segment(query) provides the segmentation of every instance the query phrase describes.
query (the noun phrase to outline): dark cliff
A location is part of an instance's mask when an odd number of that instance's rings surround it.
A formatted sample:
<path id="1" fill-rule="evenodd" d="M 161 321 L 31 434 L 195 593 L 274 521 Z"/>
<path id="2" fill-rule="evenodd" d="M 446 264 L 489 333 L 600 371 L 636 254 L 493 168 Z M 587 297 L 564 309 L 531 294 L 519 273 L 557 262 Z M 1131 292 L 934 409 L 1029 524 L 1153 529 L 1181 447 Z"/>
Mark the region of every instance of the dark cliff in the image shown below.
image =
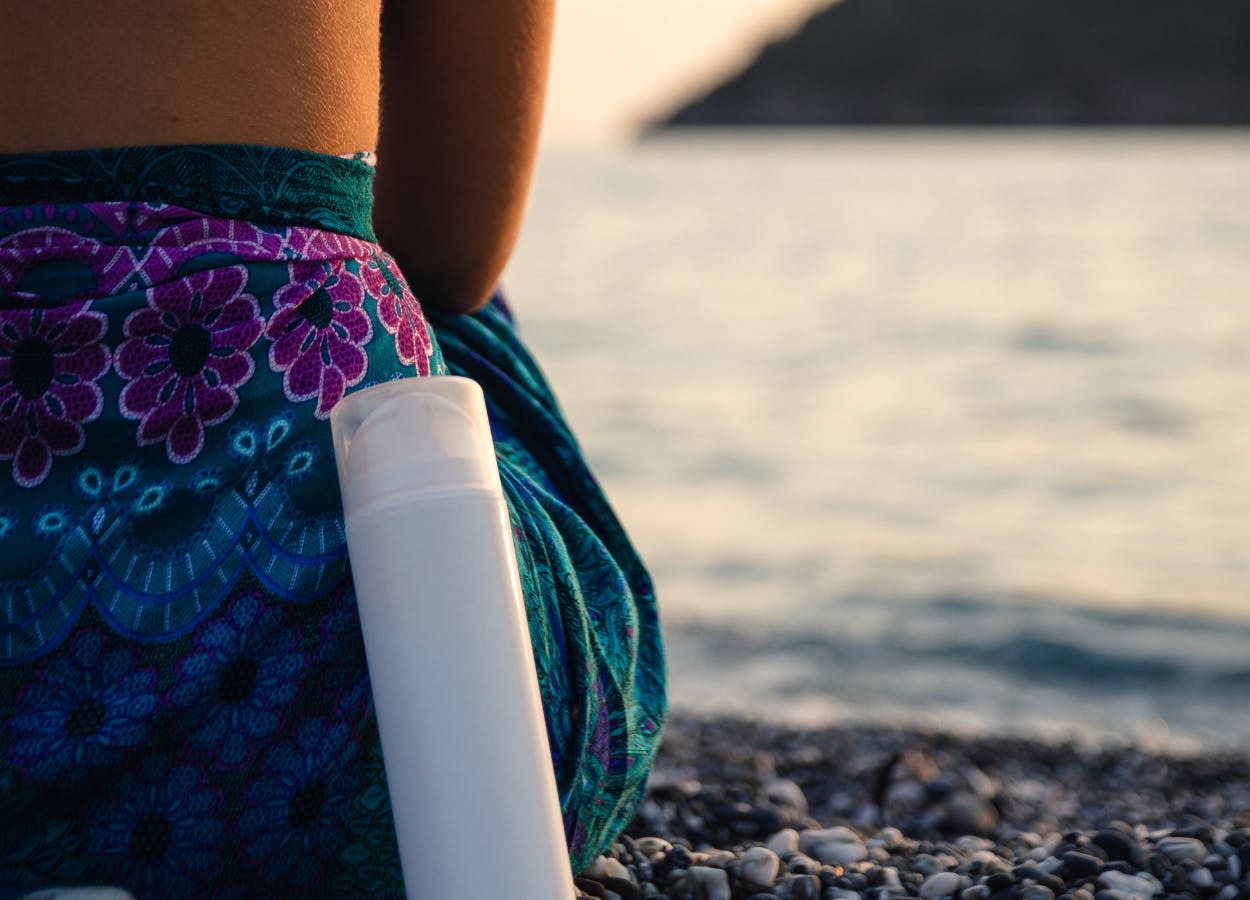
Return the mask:
<path id="1" fill-rule="evenodd" d="M 1250 0 L 845 0 L 813 16 L 792 39 L 767 46 L 745 71 L 658 123 L 659 127 L 674 125 L 1250 125 Z"/>

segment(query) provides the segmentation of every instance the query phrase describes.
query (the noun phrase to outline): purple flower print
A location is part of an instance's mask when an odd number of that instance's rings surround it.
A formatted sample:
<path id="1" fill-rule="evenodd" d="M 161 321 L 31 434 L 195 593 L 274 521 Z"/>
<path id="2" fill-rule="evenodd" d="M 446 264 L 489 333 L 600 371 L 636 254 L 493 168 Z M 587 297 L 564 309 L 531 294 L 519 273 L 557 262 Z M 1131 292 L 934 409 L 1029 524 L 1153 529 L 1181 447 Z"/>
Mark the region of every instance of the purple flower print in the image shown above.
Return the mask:
<path id="1" fill-rule="evenodd" d="M 373 246 L 357 238 L 331 231 L 302 227 L 294 227 L 289 229 L 287 236 L 287 245 L 299 261 L 319 262 L 366 258 L 372 250 Z"/>
<path id="2" fill-rule="evenodd" d="M 263 260 L 283 259 L 284 237 L 282 232 L 269 231 L 243 221 L 208 217 L 175 207 L 166 207 L 156 210 L 140 206 L 149 213 L 144 223 L 161 224 L 154 235 L 142 264 L 143 272 L 152 284 L 158 284 L 172 277 L 194 257 L 212 254 L 227 254 L 242 261 Z"/>
<path id="3" fill-rule="evenodd" d="M 156 673 L 151 669 L 136 668 L 136 654 L 128 646 L 106 651 L 102 634 L 96 631 L 85 631 L 73 638 L 68 656 L 55 659 L 40 668 L 35 681 L 21 692 L 11 724 L 10 762 L 34 778 L 47 781 L 82 776 L 118 760 L 126 749 L 138 745 L 148 733 L 148 721 L 157 708 Z"/>
<path id="4" fill-rule="evenodd" d="M 363 347 L 372 337 L 372 323 L 363 308 L 364 294 L 360 280 L 349 272 L 343 262 L 292 262 L 290 283 L 274 294 L 275 312 L 268 324 L 265 335 L 273 342 L 269 350 L 269 364 L 274 371 L 284 373 L 284 392 L 292 402 L 318 397 L 315 417 L 325 419 L 349 386 L 357 385 L 364 377 L 368 361 Z"/>
<path id="5" fill-rule="evenodd" d="M 86 303 L 74 303 L 50 309 L 0 309 L 0 460 L 13 460 L 13 480 L 22 487 L 35 487 L 47 479 L 54 456 L 65 456 L 81 450 L 85 441 L 83 424 L 99 417 L 103 407 L 103 394 L 96 382 L 109 368 L 109 352 L 101 342 L 108 324 L 104 314 L 88 311 Z"/>
<path id="6" fill-rule="evenodd" d="M 130 247 L 116 246 L 52 225 L 35 225 L 41 219 L 35 215 L 39 211 L 45 220 L 57 212 L 56 205 L 42 208 L 26 207 L 23 211 L 32 221 L 32 227 L 15 233 L 0 241 L 0 293 L 22 293 L 62 299 L 87 296 L 106 296 L 128 289 L 135 276 L 136 259 Z"/>
<path id="7" fill-rule="evenodd" d="M 127 382 L 120 395 L 120 410 L 125 417 L 141 421 L 136 435 L 142 447 L 165 442 L 167 457 L 176 464 L 187 463 L 204 448 L 204 428 L 224 422 L 239 404 L 237 389 L 251 378 L 256 368 L 249 351 L 264 328 L 256 298 L 242 291 L 247 269 L 239 266 L 195 272 L 148 290 L 148 306 L 131 313 L 124 322 L 124 339 L 116 354 L 115 369 Z"/>
<path id="8" fill-rule="evenodd" d="M 177 705 L 192 707 L 201 718 L 191 743 L 195 749 L 211 752 L 223 769 L 238 769 L 251 760 L 257 746 L 279 728 L 284 710 L 296 696 L 305 659 L 299 647 L 299 631 L 281 628 L 282 612 L 274 607 L 266 609 L 259 595 L 247 592 L 233 601 L 227 616 L 204 625 L 197 633 L 195 650 L 178 665 L 171 699 Z"/>
<path id="9" fill-rule="evenodd" d="M 375 301 L 379 319 L 387 332 L 394 337 L 397 356 L 402 364 L 416 366 L 419 375 L 429 375 L 429 357 L 432 345 L 428 329 L 419 303 L 399 274 L 392 258 L 385 254 L 373 254 L 361 270 L 367 292 Z"/>

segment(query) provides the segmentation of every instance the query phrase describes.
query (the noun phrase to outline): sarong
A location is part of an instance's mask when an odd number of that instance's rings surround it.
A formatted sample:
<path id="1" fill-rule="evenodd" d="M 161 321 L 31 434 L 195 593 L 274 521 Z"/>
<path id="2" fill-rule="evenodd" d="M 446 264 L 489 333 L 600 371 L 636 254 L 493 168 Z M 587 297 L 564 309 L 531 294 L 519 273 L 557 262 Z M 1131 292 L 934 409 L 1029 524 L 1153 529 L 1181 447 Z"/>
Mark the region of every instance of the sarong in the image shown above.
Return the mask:
<path id="1" fill-rule="evenodd" d="M 84 151 L 0 158 L 0 898 L 52 884 L 114 884 L 142 897 L 383 896 L 402 894 L 396 845 L 347 555 L 327 417 L 344 394 L 390 379 L 451 372 L 475 378 L 484 388 L 511 520 L 572 865 L 576 872 L 620 834 L 639 798 L 657 746 L 665 709 L 664 668 L 651 581 L 585 463 L 547 383 L 516 334 L 510 313 L 499 296 L 475 315 L 427 315 L 370 229 L 372 170 L 366 162 L 278 148 L 207 146 Z"/>

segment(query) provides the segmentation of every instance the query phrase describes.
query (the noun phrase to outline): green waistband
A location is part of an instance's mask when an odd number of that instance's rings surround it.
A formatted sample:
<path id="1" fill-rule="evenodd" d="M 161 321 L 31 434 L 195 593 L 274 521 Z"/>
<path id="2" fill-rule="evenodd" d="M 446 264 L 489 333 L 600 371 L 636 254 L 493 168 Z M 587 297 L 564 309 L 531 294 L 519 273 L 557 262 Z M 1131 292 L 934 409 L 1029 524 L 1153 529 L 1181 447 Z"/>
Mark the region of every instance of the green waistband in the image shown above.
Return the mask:
<path id="1" fill-rule="evenodd" d="M 264 223 L 308 226 L 343 233 L 371 241 L 375 240 L 371 221 L 373 168 L 363 161 L 286 148 L 225 144 L 217 145 L 151 146 L 0 155 L 0 206 L 101 201 L 136 201 L 177 205 L 212 215 Z"/>

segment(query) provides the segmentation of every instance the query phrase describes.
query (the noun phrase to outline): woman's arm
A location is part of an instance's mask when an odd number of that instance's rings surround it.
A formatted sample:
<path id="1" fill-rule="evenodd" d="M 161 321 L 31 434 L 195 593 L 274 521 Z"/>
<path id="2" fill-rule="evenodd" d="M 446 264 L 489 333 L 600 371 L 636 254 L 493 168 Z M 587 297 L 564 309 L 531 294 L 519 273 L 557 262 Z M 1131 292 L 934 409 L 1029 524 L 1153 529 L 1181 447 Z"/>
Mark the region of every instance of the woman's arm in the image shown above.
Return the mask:
<path id="1" fill-rule="evenodd" d="M 468 312 L 484 303 L 501 273 L 517 237 L 534 164 L 544 98 L 554 13 L 554 0 L 386 0 L 382 26 L 382 112 L 374 223 L 381 243 L 396 259 L 421 302 L 452 312 Z"/>

